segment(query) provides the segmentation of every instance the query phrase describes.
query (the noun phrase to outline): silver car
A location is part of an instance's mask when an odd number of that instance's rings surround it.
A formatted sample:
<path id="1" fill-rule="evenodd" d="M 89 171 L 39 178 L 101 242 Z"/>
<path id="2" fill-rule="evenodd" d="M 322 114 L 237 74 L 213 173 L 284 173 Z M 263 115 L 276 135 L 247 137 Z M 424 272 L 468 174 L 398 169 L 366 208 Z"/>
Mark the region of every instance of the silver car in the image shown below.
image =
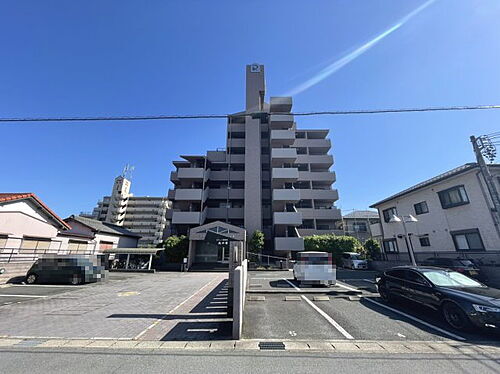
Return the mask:
<path id="1" fill-rule="evenodd" d="M 367 269 L 368 265 L 366 260 L 362 258 L 361 254 L 353 252 L 345 252 L 343 253 L 342 254 L 342 263 L 344 268 L 355 269 Z"/>

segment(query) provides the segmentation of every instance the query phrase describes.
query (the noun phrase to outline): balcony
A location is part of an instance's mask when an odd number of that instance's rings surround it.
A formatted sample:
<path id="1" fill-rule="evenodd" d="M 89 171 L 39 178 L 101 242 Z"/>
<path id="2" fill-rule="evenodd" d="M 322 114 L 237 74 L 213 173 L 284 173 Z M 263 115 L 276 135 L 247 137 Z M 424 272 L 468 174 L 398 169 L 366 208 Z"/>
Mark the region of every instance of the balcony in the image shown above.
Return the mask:
<path id="1" fill-rule="evenodd" d="M 334 220 L 341 220 L 342 218 L 340 210 L 336 208 L 328 209 L 323 209 L 303 208 L 298 208 L 298 211 L 302 213 L 304 219 L 311 219 Z"/>
<path id="2" fill-rule="evenodd" d="M 292 127 L 294 122 L 294 120 L 293 115 L 287 114 L 271 114 L 269 120 L 269 125 L 271 130 L 282 129 L 288 129 Z"/>
<path id="3" fill-rule="evenodd" d="M 278 181 L 286 182 L 287 181 L 297 181 L 299 177 L 299 172 L 297 168 L 272 168 L 272 179 Z"/>
<path id="4" fill-rule="evenodd" d="M 304 242 L 303 238 L 293 237 L 276 237 L 275 240 L 275 251 L 304 251 Z"/>
<path id="5" fill-rule="evenodd" d="M 295 147 L 302 147 L 321 148 L 325 148 L 330 149 L 331 147 L 331 143 L 330 139 L 306 139 L 302 138 L 300 139 L 296 139 L 293 145 Z"/>
<path id="6" fill-rule="evenodd" d="M 202 180 L 206 175 L 204 174 L 208 174 L 208 170 L 207 172 L 202 168 L 179 168 L 177 172 L 177 175 L 178 179 L 191 179 Z"/>
<path id="7" fill-rule="evenodd" d="M 370 231 L 372 236 L 375 237 L 381 237 L 383 236 L 381 223 L 377 223 L 375 224 L 371 224 L 370 227 Z"/>
<path id="8" fill-rule="evenodd" d="M 225 208 L 222 207 L 218 208 L 207 208 L 207 218 L 212 219 L 218 219 L 222 220 L 227 218 L 232 219 L 244 219 L 244 209 L 242 208 Z"/>
<path id="9" fill-rule="evenodd" d="M 335 172 L 325 172 L 327 171 L 319 172 L 310 172 L 306 171 L 302 172 L 302 170 L 299 174 L 300 180 L 304 180 L 304 181 L 308 180 L 312 181 L 323 182 L 334 183 L 336 179 L 336 177 Z"/>
<path id="10" fill-rule="evenodd" d="M 287 146 L 289 146 L 293 144 L 295 140 L 295 132 L 291 130 L 271 130 L 271 136 L 270 134 L 271 142 L 271 146 L 289 145 Z"/>
<path id="11" fill-rule="evenodd" d="M 301 163 L 309 163 L 315 165 L 320 165 L 324 167 L 328 167 L 332 166 L 334 162 L 333 157 L 334 156 L 328 155 L 298 155 L 297 158 L 296 162 L 300 164 Z"/>
<path id="12" fill-rule="evenodd" d="M 229 193 L 229 199 L 244 199 L 244 189 L 233 189 L 221 188 L 217 189 L 212 187 L 209 191 L 209 198 L 212 199 L 227 199 Z"/>
<path id="13" fill-rule="evenodd" d="M 222 170 L 220 171 L 211 171 L 210 176 L 210 180 L 215 181 L 227 181 L 230 179 L 231 181 L 244 180 L 244 171 L 234 171 Z"/>
<path id="14" fill-rule="evenodd" d="M 301 199 L 301 195 L 300 190 L 296 189 L 274 189 L 273 192 L 273 201 L 290 202 L 297 202 Z"/>
<path id="15" fill-rule="evenodd" d="M 294 163 L 297 158 L 297 152 L 295 148 L 273 148 L 271 151 L 271 159 L 273 166 L 278 166 L 283 164 L 284 163 Z"/>
<path id="16" fill-rule="evenodd" d="M 335 189 L 322 190 L 316 189 L 301 189 L 301 198 L 305 200 L 322 200 L 331 201 L 333 202 L 338 200 L 339 198 L 338 191 Z"/>
<path id="17" fill-rule="evenodd" d="M 283 113 L 290 112 L 292 108 L 292 97 L 270 97 L 270 111 L 272 112 L 276 112 Z"/>
<path id="18" fill-rule="evenodd" d="M 274 215 L 274 224 L 277 225 L 300 226 L 302 223 L 302 213 L 300 212 L 275 212 Z"/>
<path id="19" fill-rule="evenodd" d="M 172 224 L 194 224 L 198 225 L 202 224 L 206 215 L 206 210 L 203 212 L 189 212 L 173 211 L 172 214 Z"/>
<path id="20" fill-rule="evenodd" d="M 178 201 L 201 201 L 204 197 L 206 200 L 206 196 L 209 192 L 205 190 L 205 194 L 203 189 L 176 189 L 175 192 L 175 197 L 174 199 Z"/>
<path id="21" fill-rule="evenodd" d="M 298 228 L 298 231 L 301 237 L 317 235 L 324 235 L 329 234 L 340 235 L 344 235 L 344 231 L 332 228 L 330 229 L 313 229 L 315 228 L 309 229 L 304 229 Z"/>

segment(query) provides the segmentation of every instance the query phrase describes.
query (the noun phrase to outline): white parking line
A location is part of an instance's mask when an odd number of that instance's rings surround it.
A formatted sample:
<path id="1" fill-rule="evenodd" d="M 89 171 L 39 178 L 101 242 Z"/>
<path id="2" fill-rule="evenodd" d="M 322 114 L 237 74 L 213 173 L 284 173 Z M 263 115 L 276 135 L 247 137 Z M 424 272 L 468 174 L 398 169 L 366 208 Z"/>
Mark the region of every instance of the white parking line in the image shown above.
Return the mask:
<path id="1" fill-rule="evenodd" d="M 0 294 L 0 297 L 11 297 L 28 298 L 45 298 L 49 296 L 41 295 L 33 295 L 15 294 Z"/>
<path id="2" fill-rule="evenodd" d="M 326 313 L 321 309 L 305 296 L 301 295 L 302 298 L 312 307 L 322 316 L 333 326 L 347 339 L 351 340 L 355 338 L 351 335 L 341 326 Z"/>
<path id="3" fill-rule="evenodd" d="M 389 310 L 393 312 L 401 315 L 412 320 L 430 328 L 440 332 L 453 338 L 458 340 L 465 341 L 466 339 L 460 336 L 450 332 L 441 328 L 419 319 L 408 314 L 378 302 L 368 298 L 364 298 L 363 300 L 365 300 L 376 305 Z"/>
<path id="4" fill-rule="evenodd" d="M 340 286 L 341 287 L 345 288 L 352 291 L 359 291 L 359 289 L 348 286 L 338 281 L 336 281 L 336 285 Z"/>
<path id="5" fill-rule="evenodd" d="M 291 282 L 288 280 L 284 278 L 281 278 L 289 284 L 296 290 L 300 292 L 301 292 L 301 289 L 296 286 Z"/>

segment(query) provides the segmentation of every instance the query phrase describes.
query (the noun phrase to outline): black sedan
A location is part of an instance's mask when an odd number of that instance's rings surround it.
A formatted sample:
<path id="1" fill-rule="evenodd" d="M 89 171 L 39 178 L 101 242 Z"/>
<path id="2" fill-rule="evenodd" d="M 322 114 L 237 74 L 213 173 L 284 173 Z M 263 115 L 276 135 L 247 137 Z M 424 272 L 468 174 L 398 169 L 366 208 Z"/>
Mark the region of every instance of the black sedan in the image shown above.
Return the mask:
<path id="1" fill-rule="evenodd" d="M 377 281 L 377 286 L 381 297 L 386 301 L 399 297 L 424 305 L 440 312 L 448 324 L 459 330 L 465 330 L 471 327 L 490 328 L 500 331 L 500 290 L 488 287 L 460 273 L 447 269 L 419 266 L 405 266 L 403 267 L 396 267 L 384 272 Z"/>

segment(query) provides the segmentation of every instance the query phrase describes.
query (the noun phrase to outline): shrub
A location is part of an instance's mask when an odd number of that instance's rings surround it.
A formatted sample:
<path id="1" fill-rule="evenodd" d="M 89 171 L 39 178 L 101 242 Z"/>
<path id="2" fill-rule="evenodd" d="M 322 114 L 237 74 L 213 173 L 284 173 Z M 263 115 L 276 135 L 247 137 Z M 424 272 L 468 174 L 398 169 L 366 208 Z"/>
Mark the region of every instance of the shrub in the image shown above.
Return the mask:
<path id="1" fill-rule="evenodd" d="M 304 237 L 304 245 L 306 251 L 320 251 L 332 253 L 332 256 L 334 263 L 340 263 L 341 255 L 344 252 L 359 252 L 363 248 L 360 242 L 356 238 L 348 236 L 338 236 L 331 234 L 325 235 L 317 235 Z"/>
<path id="2" fill-rule="evenodd" d="M 379 242 L 373 239 L 370 239 L 366 240 L 363 246 L 363 250 L 362 251 L 366 258 L 372 260 L 377 260 L 381 258 L 381 250 Z"/>
<path id="3" fill-rule="evenodd" d="M 183 235 L 179 236 L 174 235 L 169 237 L 162 243 L 162 247 L 165 248 L 163 252 L 164 252 L 165 258 L 167 262 L 176 263 L 181 263 L 186 256 L 187 258 L 189 246 L 189 241 L 188 237 Z"/>

